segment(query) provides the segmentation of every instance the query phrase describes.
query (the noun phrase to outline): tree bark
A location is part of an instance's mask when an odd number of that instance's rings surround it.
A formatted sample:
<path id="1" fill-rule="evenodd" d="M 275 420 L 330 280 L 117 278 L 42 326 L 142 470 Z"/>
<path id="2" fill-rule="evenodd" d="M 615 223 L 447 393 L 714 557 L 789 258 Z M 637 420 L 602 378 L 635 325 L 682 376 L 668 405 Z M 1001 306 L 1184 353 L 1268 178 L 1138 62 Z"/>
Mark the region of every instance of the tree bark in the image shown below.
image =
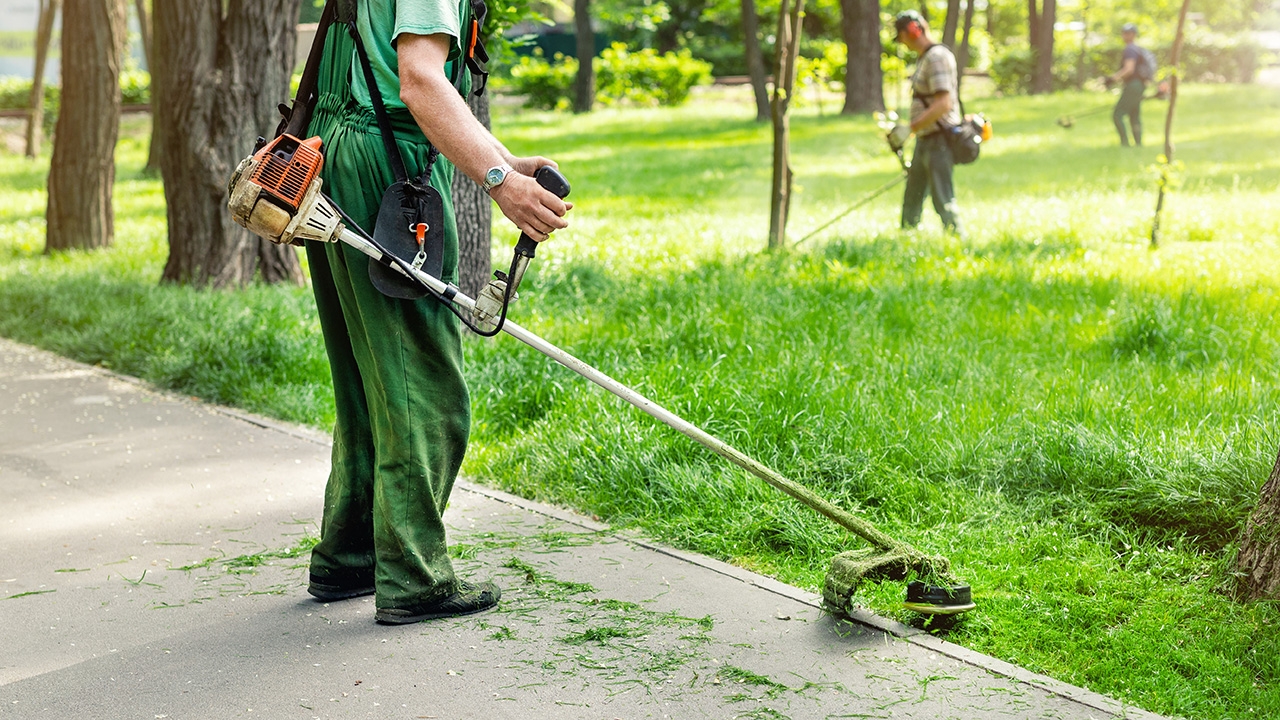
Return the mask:
<path id="1" fill-rule="evenodd" d="M 960 0 L 947 0 L 947 6 L 942 38 L 942 43 L 949 48 L 956 48 L 955 44 L 961 11 Z"/>
<path id="2" fill-rule="evenodd" d="M 881 63 L 882 47 L 880 37 L 880 0 L 841 0 L 842 17 L 841 30 L 847 49 L 844 114 L 884 111 L 883 78 Z"/>
<path id="3" fill-rule="evenodd" d="M 804 0 L 782 0 L 777 35 L 777 61 L 771 111 L 774 132 L 773 175 L 768 245 L 771 250 L 785 248 L 785 233 L 791 199 L 793 174 L 789 164 L 789 106 L 793 94 L 804 4 Z"/>
<path id="4" fill-rule="evenodd" d="M 25 141 L 25 156 L 34 159 L 40 152 L 44 118 L 44 76 L 54 21 L 62 0 L 40 0 L 35 42 L 34 68 Z"/>
<path id="5" fill-rule="evenodd" d="M 1027 0 L 1028 16 L 1028 32 L 1029 46 L 1034 53 L 1039 44 L 1039 40 L 1041 27 L 1037 0 Z"/>
<path id="6" fill-rule="evenodd" d="M 153 14 L 156 66 L 153 71 L 153 86 L 164 100 L 155 107 L 155 121 L 162 126 L 160 158 L 167 208 L 170 253 L 161 280 L 218 288 L 243 286 L 253 281 L 258 272 L 265 282 L 304 282 L 295 247 L 274 245 L 235 225 L 226 209 L 226 182 L 238 162 L 252 149 L 256 136 L 271 136 L 278 121 L 277 104 L 288 98 L 290 72 L 293 65 L 299 0 L 186 0 L 156 3 Z"/>
<path id="7" fill-rule="evenodd" d="M 769 119 L 770 114 L 768 90 L 766 84 L 766 70 L 759 39 L 759 21 L 754 0 L 741 0 L 741 7 L 744 37 L 745 58 L 756 102 L 757 115 L 756 122 L 762 122 Z"/>
<path id="8" fill-rule="evenodd" d="M 975 9 L 975 0 L 967 0 L 964 13 L 964 19 L 962 39 L 957 55 L 958 74 L 957 81 L 957 90 L 962 81 L 964 70 L 968 67 L 970 60 L 970 41 Z"/>
<path id="9" fill-rule="evenodd" d="M 1237 599 L 1243 600 L 1270 599 L 1280 599 L 1280 455 L 1261 491 L 1258 503 L 1245 528 L 1236 562 L 1238 578 L 1236 592 Z"/>
<path id="10" fill-rule="evenodd" d="M 154 72 L 154 57 L 152 42 L 151 22 L 147 7 L 147 0 L 135 0 L 135 6 L 139 24 L 145 62 L 149 73 Z M 160 105 L 155 90 L 155 83 L 152 83 L 150 98 L 153 119 L 147 160 L 143 170 L 147 173 L 153 174 L 159 171 L 159 163 L 158 152 L 160 144 L 157 137 L 162 127 L 159 123 L 155 122 L 155 109 Z"/>
<path id="11" fill-rule="evenodd" d="M 576 37 L 576 53 L 579 65 L 575 82 L 575 90 L 574 113 L 584 113 L 592 111 L 595 94 L 595 77 L 593 65 L 595 42 L 590 13 L 590 0 L 574 0 L 574 18 Z"/>
<path id="12" fill-rule="evenodd" d="M 114 177 L 114 151 L 117 140 L 121 100 L 119 74 L 127 33 L 124 0 L 67 0 L 63 17 L 62 48 L 62 96 L 48 181 L 46 252 L 76 248 L 94 248 L 110 246 L 114 240 L 112 196 Z"/>
<path id="13" fill-rule="evenodd" d="M 492 268 L 492 201 L 479 185 L 461 172 L 455 172 L 452 191 L 459 237 L 459 287 L 466 294 L 474 298 L 490 279 Z M 488 93 L 478 96 L 470 96 L 467 101 L 473 113 L 486 128 L 491 128 Z"/>
<path id="14" fill-rule="evenodd" d="M 1034 62 L 1034 69 L 1031 87 L 1032 94 L 1048 93 L 1053 91 L 1054 26 L 1056 21 L 1056 0 L 1042 0 L 1042 6 L 1037 21 L 1038 29 L 1034 36 L 1032 51 Z"/>

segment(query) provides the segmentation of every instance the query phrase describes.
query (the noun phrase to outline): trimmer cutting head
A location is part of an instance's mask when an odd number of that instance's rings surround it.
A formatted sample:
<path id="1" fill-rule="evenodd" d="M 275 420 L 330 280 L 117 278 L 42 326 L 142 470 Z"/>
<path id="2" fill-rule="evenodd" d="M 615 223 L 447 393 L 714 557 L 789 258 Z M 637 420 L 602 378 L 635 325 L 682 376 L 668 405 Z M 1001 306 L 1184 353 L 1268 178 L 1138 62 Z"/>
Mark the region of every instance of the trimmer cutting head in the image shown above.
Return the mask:
<path id="1" fill-rule="evenodd" d="M 824 605 L 830 610 L 841 615 L 851 616 L 853 607 L 853 597 L 861 581 L 904 580 L 911 575 L 935 579 L 942 584 L 913 581 L 908 584 L 905 608 L 923 614 L 960 614 L 975 608 L 969 586 L 950 582 L 950 564 L 945 558 L 898 550 L 879 552 L 869 549 L 841 553 L 833 558 L 824 585 Z"/>

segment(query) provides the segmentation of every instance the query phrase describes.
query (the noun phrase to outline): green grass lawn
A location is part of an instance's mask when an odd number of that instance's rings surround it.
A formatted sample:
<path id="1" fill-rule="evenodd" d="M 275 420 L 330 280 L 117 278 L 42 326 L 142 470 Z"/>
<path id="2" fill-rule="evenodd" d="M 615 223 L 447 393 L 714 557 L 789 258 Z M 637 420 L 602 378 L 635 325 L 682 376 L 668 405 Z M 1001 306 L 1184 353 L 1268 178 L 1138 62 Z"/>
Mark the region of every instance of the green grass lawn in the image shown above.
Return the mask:
<path id="1" fill-rule="evenodd" d="M 1189 86 L 1181 94 L 1176 132 L 1181 185 L 1167 203 L 1162 248 L 1148 249 L 1164 103 L 1146 104 L 1147 148 L 1118 149 L 1108 113 L 1081 118 L 1067 131 L 1053 121 L 1109 101 L 1095 94 L 969 101 L 994 119 L 997 135 L 977 164 L 956 170 L 967 240 L 945 238 L 931 209 L 918 233 L 897 231 L 900 194 L 892 192 L 789 253 L 767 253 L 770 129 L 753 123 L 749 97 L 713 92 L 678 110 L 612 110 L 577 116 L 499 110 L 494 123 L 513 151 L 552 155 L 574 185 L 573 226 L 540 250 L 513 318 L 766 463 L 927 551 L 948 555 L 980 605 L 948 637 L 957 643 L 1158 712 L 1202 718 L 1280 717 L 1280 616 L 1274 603 L 1236 604 L 1228 595 L 1237 537 L 1280 446 L 1277 430 L 1280 286 L 1280 92 L 1253 87 Z M 261 288 L 223 294 L 156 286 L 165 254 L 163 197 L 158 182 L 136 173 L 145 155 L 145 126 L 129 125 L 118 156 L 117 247 L 105 253 L 43 256 L 44 162 L 0 155 L 0 333 L 213 400 L 323 427 L 332 423 L 331 395 L 316 321 L 305 288 Z M 468 475 L 527 496 L 561 503 L 802 586 L 818 588 L 830 557 L 860 541 L 509 338 L 469 343 L 468 366 L 476 412 Z M 895 175 L 895 163 L 868 117 L 820 116 L 810 104 L 792 122 L 797 195 L 790 231 L 797 239 Z M 901 619 L 902 585 L 866 588 L 863 603 Z M 514 234 L 499 222 L 494 256 L 505 266 Z"/>

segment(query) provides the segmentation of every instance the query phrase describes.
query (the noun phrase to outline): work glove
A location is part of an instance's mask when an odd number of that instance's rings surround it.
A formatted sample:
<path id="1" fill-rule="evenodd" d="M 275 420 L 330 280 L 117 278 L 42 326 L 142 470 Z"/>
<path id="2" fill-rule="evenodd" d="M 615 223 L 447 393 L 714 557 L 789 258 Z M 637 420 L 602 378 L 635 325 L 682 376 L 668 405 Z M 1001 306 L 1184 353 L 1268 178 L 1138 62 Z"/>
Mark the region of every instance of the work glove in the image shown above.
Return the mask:
<path id="1" fill-rule="evenodd" d="M 899 122 L 891 129 L 887 135 L 887 140 L 892 150 L 896 152 L 902 149 L 912 133 L 910 126 L 908 124 Z"/>

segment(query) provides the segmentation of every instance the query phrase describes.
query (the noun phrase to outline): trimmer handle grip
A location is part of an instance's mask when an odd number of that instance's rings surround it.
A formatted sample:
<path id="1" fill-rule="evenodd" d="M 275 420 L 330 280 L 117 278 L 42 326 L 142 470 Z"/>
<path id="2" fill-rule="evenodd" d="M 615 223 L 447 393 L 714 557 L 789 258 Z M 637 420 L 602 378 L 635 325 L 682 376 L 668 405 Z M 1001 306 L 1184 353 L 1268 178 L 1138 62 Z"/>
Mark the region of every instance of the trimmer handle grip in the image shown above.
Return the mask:
<path id="1" fill-rule="evenodd" d="M 571 188 L 566 178 L 555 168 L 549 165 L 544 165 L 535 172 L 534 177 L 540 186 L 559 197 L 563 199 L 569 194 Z M 529 258 L 534 258 L 538 243 L 522 231 L 514 251 L 519 255 Z"/>

